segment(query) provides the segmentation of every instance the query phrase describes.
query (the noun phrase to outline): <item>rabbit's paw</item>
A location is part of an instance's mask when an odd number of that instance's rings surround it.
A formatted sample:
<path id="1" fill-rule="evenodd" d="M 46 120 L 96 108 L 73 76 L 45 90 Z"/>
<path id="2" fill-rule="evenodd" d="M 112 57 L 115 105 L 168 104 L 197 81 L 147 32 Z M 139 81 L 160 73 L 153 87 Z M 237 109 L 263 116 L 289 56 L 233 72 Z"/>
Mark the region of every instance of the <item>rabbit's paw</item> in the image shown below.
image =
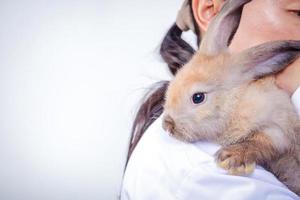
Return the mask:
<path id="1" fill-rule="evenodd" d="M 217 152 L 215 156 L 217 165 L 222 168 L 228 171 L 230 173 L 228 174 L 237 175 L 243 175 L 250 174 L 254 171 L 256 164 L 255 160 L 255 156 L 251 155 L 251 153 L 247 152 L 246 148 L 241 144 L 236 144 L 238 145 L 233 145 L 222 148 Z"/>

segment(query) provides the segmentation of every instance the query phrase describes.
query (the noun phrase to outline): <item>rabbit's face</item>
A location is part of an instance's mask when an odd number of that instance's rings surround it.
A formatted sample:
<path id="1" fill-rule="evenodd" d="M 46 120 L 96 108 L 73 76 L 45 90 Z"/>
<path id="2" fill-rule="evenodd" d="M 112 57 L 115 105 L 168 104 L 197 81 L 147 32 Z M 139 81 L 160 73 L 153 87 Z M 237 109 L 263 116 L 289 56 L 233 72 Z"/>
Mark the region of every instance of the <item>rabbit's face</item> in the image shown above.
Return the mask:
<path id="1" fill-rule="evenodd" d="M 175 137 L 183 141 L 192 142 L 199 140 L 214 140 L 224 127 L 226 116 L 226 106 L 228 106 L 228 100 L 233 98 L 228 96 L 228 90 L 222 86 L 227 76 L 226 71 L 226 64 L 229 57 L 226 55 L 215 57 L 208 57 L 199 54 L 194 56 L 192 60 L 178 72 L 176 76 L 167 89 L 163 124 L 163 128 Z"/>
<path id="2" fill-rule="evenodd" d="M 163 123 L 163 128 L 177 138 L 186 141 L 191 142 L 199 140 L 215 140 L 219 134 L 223 132 L 228 121 L 234 114 L 234 108 L 242 96 L 243 92 L 249 83 L 261 78 L 278 73 L 300 56 L 300 41 L 274 41 L 253 47 L 240 53 L 235 55 L 227 53 L 222 53 L 215 56 L 206 56 L 198 52 L 194 56 L 191 61 L 179 70 L 177 74 L 170 84 L 167 90 Z"/>

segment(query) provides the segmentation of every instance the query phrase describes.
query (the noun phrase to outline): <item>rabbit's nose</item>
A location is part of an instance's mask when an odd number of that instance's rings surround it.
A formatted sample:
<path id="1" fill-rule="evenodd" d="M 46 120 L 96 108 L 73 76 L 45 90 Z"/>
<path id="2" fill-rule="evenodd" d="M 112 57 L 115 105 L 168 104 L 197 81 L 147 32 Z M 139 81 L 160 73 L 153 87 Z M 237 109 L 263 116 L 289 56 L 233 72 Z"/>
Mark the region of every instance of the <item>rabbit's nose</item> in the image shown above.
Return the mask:
<path id="1" fill-rule="evenodd" d="M 171 116 L 170 115 L 166 115 L 163 119 L 163 129 L 171 134 L 174 134 L 175 123 Z"/>

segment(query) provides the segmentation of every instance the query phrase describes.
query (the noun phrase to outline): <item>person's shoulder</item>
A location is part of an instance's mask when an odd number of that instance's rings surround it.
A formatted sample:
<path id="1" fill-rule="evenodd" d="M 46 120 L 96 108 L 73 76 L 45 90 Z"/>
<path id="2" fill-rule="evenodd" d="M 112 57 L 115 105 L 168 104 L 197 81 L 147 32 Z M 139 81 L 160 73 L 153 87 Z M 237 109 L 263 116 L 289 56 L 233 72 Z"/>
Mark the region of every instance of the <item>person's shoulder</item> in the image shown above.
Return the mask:
<path id="1" fill-rule="evenodd" d="M 130 174 L 132 170 L 132 172 L 141 172 L 139 175 L 135 174 L 134 177 L 143 179 L 147 176 L 154 181 L 159 180 L 161 184 L 170 187 L 177 184 L 185 174 L 189 171 L 192 166 L 189 158 L 186 153 L 190 145 L 179 141 L 171 137 L 162 129 L 161 122 L 161 118 L 158 118 L 147 130 L 134 150 L 128 163 L 126 171 L 126 174 Z"/>
<path id="2" fill-rule="evenodd" d="M 214 153 L 219 149 L 218 145 L 204 142 L 190 143 L 185 143 L 177 140 L 169 136 L 162 128 L 161 123 L 161 117 L 150 126 L 133 152 L 127 166 L 123 181 L 122 194 L 123 199 L 141 199 L 145 200 L 150 199 L 200 199 L 237 199 L 243 200 L 254 199 L 298 199 L 296 195 L 290 191 L 271 174 L 261 167 L 257 167 L 254 173 L 249 176 L 234 176 L 228 175 L 226 171 L 218 168 L 214 161 Z"/>
<path id="3" fill-rule="evenodd" d="M 173 168 L 177 173 L 181 168 L 189 170 L 195 167 L 200 163 L 204 163 L 214 161 L 213 155 L 219 148 L 220 146 L 209 143 L 204 142 L 192 143 L 186 143 L 178 140 L 170 136 L 162 127 L 162 119 L 160 116 L 149 128 L 141 139 L 133 152 L 128 165 L 137 165 L 147 167 L 167 167 L 169 172 Z"/>
<path id="4" fill-rule="evenodd" d="M 190 157 L 190 152 L 198 150 L 194 146 L 194 144 L 190 144 L 179 141 L 168 135 L 162 128 L 162 119 L 158 118 L 148 129 L 134 150 L 128 163 L 123 180 L 123 196 L 125 192 L 134 199 L 147 199 L 146 195 L 157 195 L 152 199 L 173 199 L 176 192 L 181 185 L 181 183 L 184 179 L 193 169 L 196 161 Z M 196 158 L 201 159 L 201 156 Z M 133 193 L 135 197 L 132 197 Z"/>

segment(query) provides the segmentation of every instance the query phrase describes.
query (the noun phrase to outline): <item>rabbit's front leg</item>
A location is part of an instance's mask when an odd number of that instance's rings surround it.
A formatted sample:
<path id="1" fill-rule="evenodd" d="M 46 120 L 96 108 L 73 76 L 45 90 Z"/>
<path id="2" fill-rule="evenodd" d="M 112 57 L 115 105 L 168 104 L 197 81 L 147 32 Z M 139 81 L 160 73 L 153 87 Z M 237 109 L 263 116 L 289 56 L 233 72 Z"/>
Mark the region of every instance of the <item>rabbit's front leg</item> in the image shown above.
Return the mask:
<path id="1" fill-rule="evenodd" d="M 267 164 L 271 160 L 277 155 L 276 151 L 273 145 L 268 136 L 262 133 L 257 133 L 243 141 L 237 143 L 222 147 L 215 155 L 216 162 L 218 166 L 226 170 L 233 175 L 243 175 L 252 173 L 254 171 L 256 164 L 263 165 Z"/>

